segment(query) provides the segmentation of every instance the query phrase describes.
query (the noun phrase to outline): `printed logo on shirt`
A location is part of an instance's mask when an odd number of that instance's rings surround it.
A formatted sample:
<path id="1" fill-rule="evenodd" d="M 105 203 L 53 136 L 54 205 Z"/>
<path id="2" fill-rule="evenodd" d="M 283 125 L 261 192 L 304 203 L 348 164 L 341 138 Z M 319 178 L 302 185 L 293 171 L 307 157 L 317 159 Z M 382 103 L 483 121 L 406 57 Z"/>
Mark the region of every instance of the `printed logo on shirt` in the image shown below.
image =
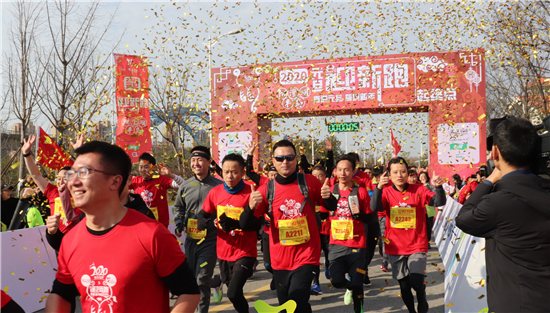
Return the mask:
<path id="1" fill-rule="evenodd" d="M 300 211 L 301 207 L 301 203 L 296 201 L 292 199 L 288 200 L 285 199 L 284 204 L 280 206 L 280 210 L 283 214 L 286 219 L 295 219 L 301 217 L 302 215 Z"/>
<path id="2" fill-rule="evenodd" d="M 338 199 L 337 208 L 335 215 L 339 218 L 337 219 L 343 220 L 351 218 L 351 212 L 349 208 L 349 203 L 347 198 L 342 197 Z"/>
<path id="3" fill-rule="evenodd" d="M 114 296 L 112 288 L 117 282 L 116 276 L 112 274 L 108 274 L 108 269 L 101 265 L 97 267 L 93 264 L 89 266 L 92 271 L 91 276 L 84 274 L 81 278 L 82 285 L 86 287 L 87 296 L 86 297 L 86 301 L 91 301 L 90 306 L 90 312 L 113 312 L 112 305 L 117 302 L 116 296 Z"/>
<path id="4" fill-rule="evenodd" d="M 152 192 L 148 190 L 145 190 L 141 192 L 141 196 L 149 209 L 151 205 L 153 200 L 153 194 Z"/>

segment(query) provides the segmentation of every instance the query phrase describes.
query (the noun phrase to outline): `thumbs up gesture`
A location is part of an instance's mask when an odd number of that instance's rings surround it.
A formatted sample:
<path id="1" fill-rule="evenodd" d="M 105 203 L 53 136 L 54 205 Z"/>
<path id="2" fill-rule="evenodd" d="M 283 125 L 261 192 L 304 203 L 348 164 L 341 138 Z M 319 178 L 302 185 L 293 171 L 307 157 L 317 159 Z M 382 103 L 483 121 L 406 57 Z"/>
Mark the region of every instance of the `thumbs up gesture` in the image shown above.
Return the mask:
<path id="1" fill-rule="evenodd" d="M 443 186 L 441 185 L 445 182 L 444 181 L 440 176 L 436 175 L 436 173 L 437 172 L 433 171 L 433 182 L 435 187 L 436 187 Z"/>
<path id="2" fill-rule="evenodd" d="M 377 188 L 382 189 L 385 185 L 389 183 L 389 179 L 388 172 L 386 171 L 380 176 L 378 186 L 377 184 Z"/>
<path id="3" fill-rule="evenodd" d="M 57 232 L 60 224 L 61 214 L 59 213 L 54 214 L 56 215 L 48 216 L 46 223 L 47 228 L 47 232 L 51 235 L 53 235 Z"/>
<path id="4" fill-rule="evenodd" d="M 331 196 L 331 192 L 329 184 L 329 178 L 326 178 L 323 185 L 321 189 L 321 195 L 323 199 L 329 199 Z"/>
<path id="5" fill-rule="evenodd" d="M 256 190 L 255 185 L 251 185 L 251 192 L 250 199 L 249 203 L 250 209 L 254 210 L 257 206 L 259 204 L 262 202 L 263 202 L 263 198 L 262 194 L 258 191 Z"/>

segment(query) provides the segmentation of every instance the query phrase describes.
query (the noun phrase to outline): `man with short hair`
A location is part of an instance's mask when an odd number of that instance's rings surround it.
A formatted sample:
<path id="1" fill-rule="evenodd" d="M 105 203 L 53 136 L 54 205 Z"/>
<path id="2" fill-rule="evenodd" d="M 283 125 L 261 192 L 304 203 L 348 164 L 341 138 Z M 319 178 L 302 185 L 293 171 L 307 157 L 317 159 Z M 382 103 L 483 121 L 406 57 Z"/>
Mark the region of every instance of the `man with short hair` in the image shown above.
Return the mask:
<path id="1" fill-rule="evenodd" d="M 164 164 L 159 164 L 160 175 L 156 174 L 155 169 L 157 166 L 156 159 L 148 153 L 142 153 L 139 158 L 139 171 L 141 176 L 134 176 L 129 189 L 133 189 L 135 194 L 139 194 L 153 213 L 158 221 L 166 227 L 169 225 L 169 212 L 167 192 L 170 189 L 178 189 L 183 182 L 183 178 L 170 172 L 170 170 Z"/>
<path id="2" fill-rule="evenodd" d="M 210 302 L 211 288 L 215 288 L 214 299 L 215 303 L 221 302 L 222 296 L 221 281 L 219 277 L 212 278 L 217 259 L 216 251 L 217 233 L 217 228 L 212 220 L 208 222 L 204 230 L 198 230 L 198 217 L 202 210 L 203 203 L 211 189 L 221 184 L 222 181 L 210 175 L 210 169 L 211 157 L 209 149 L 203 146 L 196 146 L 191 151 L 190 165 L 193 172 L 194 176 L 184 181 L 179 189 L 174 206 L 175 212 L 176 235 L 180 237 L 182 232 L 186 231 L 185 249 L 191 269 L 194 271 L 195 277 L 198 281 L 201 297 L 199 305 L 199 312 L 204 313 L 208 312 Z"/>
<path id="3" fill-rule="evenodd" d="M 309 303 L 311 284 L 314 276 L 319 270 L 319 263 L 321 248 L 314 203 L 330 207 L 334 206 L 336 201 L 331 194 L 327 178 L 323 186 L 314 176 L 310 175 L 299 174 L 297 170 L 296 148 L 289 140 L 281 140 L 274 145 L 272 151 L 273 161 L 278 172 L 277 177 L 251 194 L 249 205 L 240 216 L 240 224 L 242 228 L 249 227 L 265 213 L 271 214 L 271 227 L 270 246 L 272 266 L 279 304 L 283 304 L 292 299 L 297 303 L 296 312 L 311 312 L 311 307 Z"/>
<path id="4" fill-rule="evenodd" d="M 12 218 L 17 206 L 19 199 L 11 197 L 11 190 L 14 188 L 5 184 L 2 184 L 1 211 L 1 222 L 4 224 L 3 227 L 9 227 Z"/>
<path id="5" fill-rule="evenodd" d="M 537 133 L 533 125 L 527 120 L 509 116 L 495 127 L 494 134 L 490 135 L 487 146 L 491 148 L 495 167 L 491 175 L 474 190 L 455 218 L 456 226 L 471 235 L 486 238 L 487 299 L 490 312 L 550 312 L 550 180 L 535 176 L 530 168 L 536 161 L 539 145 Z"/>
<path id="6" fill-rule="evenodd" d="M 377 215 L 370 208 L 370 198 L 366 189 L 354 182 L 352 177 L 355 173 L 356 160 L 353 156 L 346 154 L 339 157 L 336 162 L 336 168 L 339 182 L 333 186 L 332 193 L 338 198 L 338 204 L 330 218 L 331 224 L 331 232 L 329 249 L 330 253 L 330 275 L 332 285 L 337 288 L 345 288 L 344 302 L 347 306 L 353 302 L 354 312 L 363 313 L 363 300 L 364 296 L 363 289 L 364 276 L 368 265 L 367 244 L 367 224 L 372 221 L 373 216 L 377 223 Z M 346 272 L 351 280 L 346 280 Z M 375 245 L 376 241 L 371 244 Z"/>
<path id="7" fill-rule="evenodd" d="M 252 275 L 257 255 L 257 236 L 256 232 L 260 227 L 259 220 L 252 228 L 242 229 L 239 224 L 240 215 L 248 204 L 250 195 L 255 186 L 244 183 L 243 178 L 245 174 L 245 162 L 241 155 L 235 154 L 227 154 L 222 161 L 222 166 L 224 183 L 213 188 L 204 201 L 201 211 L 198 215 L 198 229 L 201 231 L 206 229 L 208 223 L 212 220 L 217 220 L 217 255 L 219 259 L 221 278 L 222 283 L 228 286 L 227 296 L 232 303 L 236 311 L 240 313 L 249 313 L 248 300 L 244 297 L 243 288 L 248 278 Z"/>
<path id="8" fill-rule="evenodd" d="M 401 157 L 391 158 L 388 164 L 389 176 L 387 171 L 380 178 L 377 186 L 374 190 L 371 202 L 371 210 L 386 211 L 385 249 L 391 263 L 393 278 L 399 282 L 402 298 L 409 312 L 416 312 L 414 305 L 414 298 L 411 288 L 416 291 L 418 303 L 418 313 L 428 312 L 429 306 L 426 296 L 426 289 L 424 282 L 427 261 L 428 241 L 426 227 L 426 205 L 435 206 L 443 206 L 446 202 L 446 196 L 442 187 L 443 181 L 441 177 L 434 174 L 433 181 L 437 192 L 432 192 L 420 184 L 408 184 L 408 169 L 407 162 Z M 390 178 L 393 185 L 388 185 Z"/>
<path id="9" fill-rule="evenodd" d="M 46 312 L 70 312 L 69 300 L 80 294 L 83 312 L 170 312 L 168 291 L 178 296 L 172 312 L 193 312 L 199 300 L 198 289 L 187 262 L 174 236 L 161 224 L 136 211 L 122 206 L 120 198 L 131 170 L 131 159 L 120 147 L 103 142 L 91 141 L 76 149 L 77 157 L 71 169 L 66 171 L 67 186 L 72 194 L 75 204 L 86 213 L 86 217 L 63 238 L 58 258 L 58 269 L 54 283 L 46 304 Z"/>

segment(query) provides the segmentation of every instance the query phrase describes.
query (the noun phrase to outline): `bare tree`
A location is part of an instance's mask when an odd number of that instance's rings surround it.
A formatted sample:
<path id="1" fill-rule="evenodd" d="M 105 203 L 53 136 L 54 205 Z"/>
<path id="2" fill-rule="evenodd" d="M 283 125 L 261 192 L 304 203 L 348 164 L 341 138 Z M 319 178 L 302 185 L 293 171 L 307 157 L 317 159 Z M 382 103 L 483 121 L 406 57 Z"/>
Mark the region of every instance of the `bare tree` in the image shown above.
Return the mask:
<path id="1" fill-rule="evenodd" d="M 106 22 L 102 23 L 104 9 L 97 0 L 86 5 L 66 0 L 61 0 L 46 4 L 47 26 L 50 36 L 52 51 L 52 60 L 46 65 L 47 73 L 46 87 L 50 92 L 44 93 L 40 109 L 56 129 L 59 143 L 67 143 L 67 129 L 75 130 L 87 126 L 94 116 L 100 112 L 101 108 L 110 102 L 111 87 L 109 83 L 109 64 L 110 56 L 119 43 L 123 35 L 111 43 L 108 36 L 113 24 L 116 10 L 106 18 Z"/>
<path id="2" fill-rule="evenodd" d="M 486 29 L 490 45 L 488 57 L 489 65 L 487 72 L 488 77 L 487 110 L 490 116 L 496 117 L 507 114 L 519 116 L 535 121 L 543 115 L 550 113 L 549 99 L 550 75 L 550 48 L 547 29 L 550 25 L 550 16 L 545 1 L 518 1 L 520 2 L 507 3 L 494 7 L 490 15 L 491 26 Z"/>
<path id="3" fill-rule="evenodd" d="M 20 139 L 22 143 L 25 136 L 34 111 L 40 100 L 41 89 L 43 84 L 45 71 L 38 61 L 39 46 L 37 40 L 40 35 L 40 29 L 43 24 L 43 20 L 40 14 L 44 7 L 43 3 L 34 3 L 18 0 L 13 5 L 13 9 L 9 12 L 15 17 L 13 24 L 9 28 L 8 34 L 10 42 L 10 53 L 5 57 L 6 93 L 5 101 L 10 104 L 10 107 L 15 116 L 21 123 L 20 134 Z M 24 166 L 19 166 L 19 178 L 22 178 L 24 174 Z M 20 159 L 21 164 L 25 164 L 21 154 Z M 49 63 L 46 57 L 44 64 Z"/>
<path id="4" fill-rule="evenodd" d="M 207 116 L 202 112 L 198 112 L 189 102 L 189 98 L 190 94 L 187 88 L 192 71 L 192 67 L 176 62 L 172 62 L 172 66 L 167 65 L 159 67 L 150 74 L 150 109 L 151 119 L 155 128 L 163 139 L 169 142 L 178 159 L 179 172 L 183 172 L 184 166 L 183 162 L 185 150 L 184 144 L 189 135 L 196 137 L 199 127 L 191 127 L 206 122 Z M 164 123 L 166 130 L 165 132 L 159 129 L 160 123 Z"/>

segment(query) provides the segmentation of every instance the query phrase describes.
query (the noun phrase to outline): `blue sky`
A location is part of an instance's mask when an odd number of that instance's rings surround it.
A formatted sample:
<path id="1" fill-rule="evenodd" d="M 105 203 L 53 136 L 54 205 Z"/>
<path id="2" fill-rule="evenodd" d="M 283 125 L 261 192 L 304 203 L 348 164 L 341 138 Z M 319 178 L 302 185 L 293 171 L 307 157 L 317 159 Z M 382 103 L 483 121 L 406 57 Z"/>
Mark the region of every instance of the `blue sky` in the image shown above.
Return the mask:
<path id="1" fill-rule="evenodd" d="M 207 66 L 208 54 L 202 43 L 207 41 L 208 35 L 216 36 L 239 27 L 247 29 L 241 34 L 224 38 L 214 47 L 212 61 L 214 67 L 318 59 L 414 52 L 435 51 L 444 49 L 473 48 L 480 46 L 482 37 L 476 35 L 476 28 L 469 29 L 466 23 L 459 24 L 460 19 L 465 19 L 474 7 L 473 3 L 463 4 L 440 2 L 406 2 L 402 3 L 380 2 L 300 2 L 278 1 L 208 2 L 204 1 L 186 2 L 154 2 L 136 1 L 102 2 L 105 13 L 109 14 L 117 10 L 115 22 L 109 32 L 109 39 L 119 38 L 124 30 L 126 31 L 116 52 L 143 54 L 154 58 L 152 62 L 165 63 L 193 63 L 194 73 L 190 86 L 191 94 L 190 102 L 199 109 L 206 109 L 208 82 Z M 362 121 L 367 127 L 360 133 L 350 135 L 348 141 L 350 150 L 362 149 L 367 142 L 381 148 L 389 144 L 389 127 L 393 128 L 396 137 L 403 147 L 403 151 L 408 151 L 415 155 L 420 153 L 420 140 L 427 141 L 427 113 L 343 117 L 325 117 L 329 121 Z M 309 118 L 283 120 L 277 119 L 273 128 L 281 133 L 292 133 L 296 124 L 304 125 L 311 123 Z M 12 3 L 2 2 L 2 52 L 8 51 L 6 27 L 12 19 L 8 10 Z M 325 118 L 319 116 L 313 120 L 313 129 L 325 128 Z M 316 132 L 315 136 L 324 137 L 329 133 L 325 130 Z M 302 137 L 311 136 L 310 132 L 297 132 Z M 38 118 L 37 125 L 48 124 L 42 119 Z M 344 134 L 338 134 L 339 139 L 344 141 Z"/>

